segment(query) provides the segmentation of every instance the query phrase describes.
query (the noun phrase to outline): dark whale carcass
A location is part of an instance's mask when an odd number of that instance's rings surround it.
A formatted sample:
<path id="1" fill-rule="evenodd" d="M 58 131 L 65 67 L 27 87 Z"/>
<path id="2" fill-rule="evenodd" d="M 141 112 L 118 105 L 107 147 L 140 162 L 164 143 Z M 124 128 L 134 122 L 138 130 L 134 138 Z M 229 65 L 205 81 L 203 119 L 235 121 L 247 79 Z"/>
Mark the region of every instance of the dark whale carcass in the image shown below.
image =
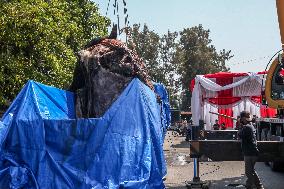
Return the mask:
<path id="1" fill-rule="evenodd" d="M 129 49 L 126 44 L 116 39 L 108 38 L 93 40 L 89 46 L 85 49 L 80 51 L 78 54 L 78 61 L 75 68 L 73 80 L 69 90 L 76 93 L 76 113 L 78 118 L 90 118 L 101 117 L 105 112 L 117 98 L 128 84 L 134 77 L 137 77 L 154 91 L 154 88 L 147 71 L 145 65 L 135 52 Z"/>

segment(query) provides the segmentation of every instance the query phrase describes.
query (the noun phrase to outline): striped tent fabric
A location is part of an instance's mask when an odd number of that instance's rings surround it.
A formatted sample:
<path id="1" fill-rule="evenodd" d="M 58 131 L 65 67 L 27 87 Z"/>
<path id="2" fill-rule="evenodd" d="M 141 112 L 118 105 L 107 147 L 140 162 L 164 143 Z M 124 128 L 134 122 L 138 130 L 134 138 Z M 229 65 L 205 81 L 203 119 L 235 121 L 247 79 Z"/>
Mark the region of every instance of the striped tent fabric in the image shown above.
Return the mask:
<path id="1" fill-rule="evenodd" d="M 276 114 L 276 110 L 267 107 L 261 104 L 261 92 L 265 86 L 265 80 L 266 74 L 265 72 L 251 73 L 241 73 L 219 72 L 219 73 L 203 75 L 196 76 L 196 77 L 191 83 L 190 88 L 192 92 L 200 95 L 193 95 L 192 100 L 192 105 L 193 121 L 197 124 L 199 119 L 203 119 L 206 125 L 206 129 L 208 130 L 212 129 L 212 125 L 214 124 L 216 119 L 218 119 L 219 123 L 225 123 L 226 127 L 231 129 L 235 127 L 235 122 L 231 119 L 209 113 L 209 112 L 213 112 L 226 115 L 233 117 L 237 117 L 241 111 L 245 110 L 258 117 L 272 117 Z M 194 103 L 200 101 L 199 105 Z M 199 92 L 195 93 L 198 89 Z M 200 85 L 197 88 L 196 85 Z M 209 83 L 208 85 L 205 83 Z M 224 88 L 224 90 L 220 89 Z"/>

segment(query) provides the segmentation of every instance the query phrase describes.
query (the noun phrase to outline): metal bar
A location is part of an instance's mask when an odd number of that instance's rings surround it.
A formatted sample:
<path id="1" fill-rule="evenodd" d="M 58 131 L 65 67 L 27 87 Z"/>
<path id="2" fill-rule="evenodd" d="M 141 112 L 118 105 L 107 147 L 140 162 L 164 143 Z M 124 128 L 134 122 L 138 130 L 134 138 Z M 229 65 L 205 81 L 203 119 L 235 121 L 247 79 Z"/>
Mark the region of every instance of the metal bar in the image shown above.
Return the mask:
<path id="1" fill-rule="evenodd" d="M 279 26 L 281 39 L 282 45 L 282 49 L 284 49 L 284 1 L 282 0 L 276 0 L 277 11 L 278 17 Z"/>
<path id="2" fill-rule="evenodd" d="M 203 155 L 209 158 L 214 161 L 243 161 L 243 156 L 241 148 L 241 141 L 231 140 L 224 141 L 220 140 L 200 140 L 198 141 L 193 141 L 193 145 L 190 146 L 190 153 L 191 157 L 196 158 L 200 157 Z M 257 143 L 259 151 L 259 155 L 258 162 L 275 161 L 284 161 L 284 142 L 276 141 L 258 141 Z M 220 153 L 220 149 L 222 149 L 222 153 Z"/>
<path id="3" fill-rule="evenodd" d="M 199 162 L 199 158 L 196 158 L 196 160 L 197 166 L 196 164 L 197 168 L 197 173 L 196 178 L 199 178 L 199 174 L 200 176 L 199 171 L 200 173 L 199 164 L 200 166 Z"/>
<path id="4" fill-rule="evenodd" d="M 212 114 L 213 114 L 224 117 L 235 120 L 236 120 L 238 119 L 227 115 L 214 112 L 210 111 L 208 112 Z"/>
<path id="5" fill-rule="evenodd" d="M 276 123 L 284 123 L 284 119 L 276 118 L 256 118 L 257 123 L 258 122 L 263 121 L 263 122 Z"/>
<path id="6" fill-rule="evenodd" d="M 200 140 L 206 140 L 204 139 L 209 140 L 237 140 L 237 132 L 239 131 L 235 130 L 203 130 L 200 134 Z"/>
<path id="7" fill-rule="evenodd" d="M 197 168 L 197 158 L 194 158 L 194 177 L 198 177 L 199 170 L 198 172 Z"/>

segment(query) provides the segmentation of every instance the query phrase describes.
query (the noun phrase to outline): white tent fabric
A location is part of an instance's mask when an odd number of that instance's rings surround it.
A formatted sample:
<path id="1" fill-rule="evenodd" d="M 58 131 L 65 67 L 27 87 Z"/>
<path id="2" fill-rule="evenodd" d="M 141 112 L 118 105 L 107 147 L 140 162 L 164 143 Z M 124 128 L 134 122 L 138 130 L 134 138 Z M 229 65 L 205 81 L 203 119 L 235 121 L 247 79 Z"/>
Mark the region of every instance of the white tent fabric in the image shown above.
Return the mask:
<path id="1" fill-rule="evenodd" d="M 250 115 L 255 115 L 258 117 L 260 117 L 260 106 L 257 105 L 248 98 L 243 98 L 242 100 L 232 106 L 233 113 L 233 117 L 237 117 L 238 116 L 240 112 L 245 110 L 250 112 L 252 114 Z M 203 112 L 204 117 L 205 127 L 206 130 L 210 130 L 212 129 L 212 125 L 214 124 L 216 119 L 218 119 L 218 115 L 214 114 L 210 114 L 209 112 L 218 112 L 218 107 L 215 105 L 211 104 L 207 101 L 204 101 Z M 237 121 L 234 121 L 234 126 L 236 122 Z"/>
<path id="2" fill-rule="evenodd" d="M 254 96 L 260 96 L 261 92 L 262 83 L 266 83 L 263 80 L 263 75 L 259 75 L 254 73 L 248 73 L 248 76 L 238 77 L 234 78 L 233 83 L 223 86 L 218 85 L 213 79 L 206 78 L 202 75 L 198 75 L 195 79 L 195 83 L 192 94 L 191 103 L 192 119 L 194 125 L 198 125 L 200 119 L 204 120 L 206 124 L 206 129 L 211 129 L 211 125 L 217 117 L 217 115 L 208 115 L 209 110 L 212 111 L 215 107 L 215 113 L 218 106 L 210 104 L 206 99 L 210 97 L 216 97 L 217 93 L 216 92 L 229 89 L 233 89 L 233 96 L 238 97 L 242 97 L 242 100 L 234 104 L 229 105 L 234 108 L 236 113 L 245 110 L 250 111 L 254 115 L 260 116 L 260 111 L 250 99 L 249 97 Z"/>

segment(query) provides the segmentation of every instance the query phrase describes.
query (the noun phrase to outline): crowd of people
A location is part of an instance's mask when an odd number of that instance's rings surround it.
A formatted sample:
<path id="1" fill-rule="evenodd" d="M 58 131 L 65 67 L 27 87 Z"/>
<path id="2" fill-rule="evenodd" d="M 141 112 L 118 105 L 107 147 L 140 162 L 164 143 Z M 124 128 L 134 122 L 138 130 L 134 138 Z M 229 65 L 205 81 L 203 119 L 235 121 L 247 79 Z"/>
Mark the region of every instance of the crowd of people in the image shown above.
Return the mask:
<path id="1" fill-rule="evenodd" d="M 225 122 L 224 122 L 220 124 L 218 119 L 216 119 L 214 124 L 212 125 L 212 129 L 215 130 L 226 130 L 227 127 L 226 126 Z M 237 116 L 236 125 L 235 123 L 235 128 L 233 129 L 238 130 L 241 128 L 241 117 L 239 116 Z M 253 115 L 251 122 L 251 123 L 254 127 L 255 129 L 256 127 L 256 122 L 257 116 L 255 115 Z"/>
<path id="2" fill-rule="evenodd" d="M 213 127 L 213 130 L 221 130 L 219 129 L 223 130 L 226 130 L 226 126 L 224 122 L 220 125 L 218 120 L 216 118 L 215 123 L 212 127 Z"/>

